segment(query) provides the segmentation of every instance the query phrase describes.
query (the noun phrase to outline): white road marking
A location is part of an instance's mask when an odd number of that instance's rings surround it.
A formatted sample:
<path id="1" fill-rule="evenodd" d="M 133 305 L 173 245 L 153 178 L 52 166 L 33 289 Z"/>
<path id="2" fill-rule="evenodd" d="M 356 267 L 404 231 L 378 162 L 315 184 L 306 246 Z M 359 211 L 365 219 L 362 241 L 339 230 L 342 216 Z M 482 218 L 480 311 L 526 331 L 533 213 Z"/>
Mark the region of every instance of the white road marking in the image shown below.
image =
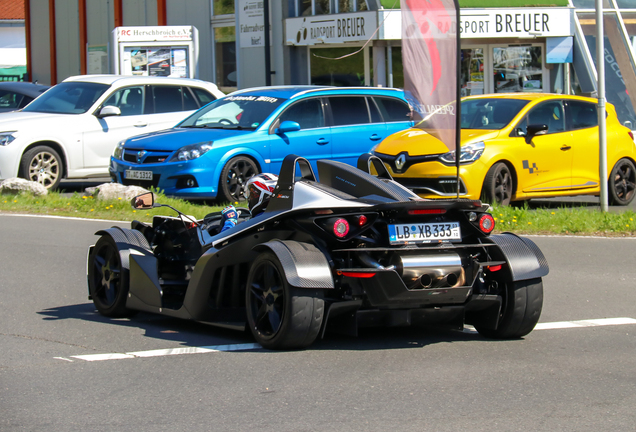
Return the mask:
<path id="1" fill-rule="evenodd" d="M 173 355 L 190 354 L 221 352 L 246 350 L 261 349 L 262 347 L 255 342 L 250 344 L 232 344 L 212 346 L 196 347 L 181 347 L 177 348 L 153 350 L 122 353 L 95 354 L 72 356 L 70 357 L 88 361 L 96 361 L 111 360 L 126 359 L 146 357 L 153 357 Z"/>
<path id="2" fill-rule="evenodd" d="M 121 353 L 115 353 L 95 354 L 71 356 L 71 358 L 88 361 L 95 361 L 127 359 L 168 356 L 172 355 L 195 354 L 221 352 L 254 350 L 263 348 L 258 343 L 248 343 L 246 344 L 232 344 L 211 346 L 193 347 L 183 347 Z M 537 324 L 534 330 L 567 329 L 570 328 L 581 328 L 603 326 L 628 325 L 636 324 L 636 319 L 622 317 L 624 318 L 613 318 L 543 323 Z M 465 333 L 477 333 L 474 327 L 467 325 L 463 331 Z M 55 357 L 53 358 L 68 361 L 74 361 L 67 358 L 61 357 Z"/>

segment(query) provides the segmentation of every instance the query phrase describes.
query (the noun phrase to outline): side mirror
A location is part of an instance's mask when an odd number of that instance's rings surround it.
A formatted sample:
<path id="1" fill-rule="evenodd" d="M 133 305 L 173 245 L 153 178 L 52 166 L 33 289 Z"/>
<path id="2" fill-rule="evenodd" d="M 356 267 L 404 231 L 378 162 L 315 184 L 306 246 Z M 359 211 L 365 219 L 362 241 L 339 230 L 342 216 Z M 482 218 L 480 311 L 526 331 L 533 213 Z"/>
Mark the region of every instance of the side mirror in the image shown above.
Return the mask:
<path id="1" fill-rule="evenodd" d="M 103 107 L 102 107 L 96 116 L 99 118 L 102 118 L 110 116 L 120 116 L 121 112 L 120 108 L 113 106 L 108 105 Z"/>
<path id="2" fill-rule="evenodd" d="M 283 121 L 280 125 L 275 131 L 276 134 L 286 133 L 288 132 L 297 131 L 301 129 L 299 123 L 292 121 L 286 120 L 288 121 Z"/>
<path id="3" fill-rule="evenodd" d="M 146 193 L 142 194 L 135 197 L 131 200 L 131 204 L 133 208 L 138 209 L 149 209 L 154 207 L 154 195 L 151 191 Z"/>
<path id="4" fill-rule="evenodd" d="M 532 143 L 531 142 L 533 137 L 538 135 L 542 135 L 546 134 L 548 129 L 548 125 L 544 124 L 532 124 L 527 126 L 527 132 L 525 138 L 525 142 L 528 144 Z"/>

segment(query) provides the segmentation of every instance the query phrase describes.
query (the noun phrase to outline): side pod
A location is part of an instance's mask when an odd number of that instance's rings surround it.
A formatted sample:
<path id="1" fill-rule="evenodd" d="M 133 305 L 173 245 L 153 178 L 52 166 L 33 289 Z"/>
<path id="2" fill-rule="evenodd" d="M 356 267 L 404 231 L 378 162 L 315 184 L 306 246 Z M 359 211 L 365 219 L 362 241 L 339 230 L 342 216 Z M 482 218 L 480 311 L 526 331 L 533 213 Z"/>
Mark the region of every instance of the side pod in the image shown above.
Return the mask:
<path id="1" fill-rule="evenodd" d="M 274 240 L 269 242 L 258 245 L 253 249 L 260 252 L 269 249 L 277 256 L 285 272 L 285 276 L 291 285 L 300 288 L 327 289 L 334 289 L 334 284 L 330 268 L 326 258 L 322 252 L 312 244 L 293 241 L 286 241 Z"/>
<path id="2" fill-rule="evenodd" d="M 487 237 L 490 241 L 498 246 L 498 248 L 490 248 L 489 251 L 495 260 L 505 260 L 508 264 L 510 282 L 545 277 L 549 272 L 549 267 L 546 259 L 541 251 L 532 240 L 509 233 L 503 233 Z"/>

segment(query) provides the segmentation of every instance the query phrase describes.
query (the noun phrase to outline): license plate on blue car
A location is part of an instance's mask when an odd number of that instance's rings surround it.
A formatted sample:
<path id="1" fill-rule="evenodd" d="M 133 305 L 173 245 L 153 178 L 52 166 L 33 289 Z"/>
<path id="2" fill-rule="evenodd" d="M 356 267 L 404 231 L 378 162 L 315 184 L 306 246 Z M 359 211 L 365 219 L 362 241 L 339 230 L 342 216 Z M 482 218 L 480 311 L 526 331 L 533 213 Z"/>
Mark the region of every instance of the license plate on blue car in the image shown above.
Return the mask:
<path id="1" fill-rule="evenodd" d="M 151 171 L 131 170 L 128 170 L 124 171 L 124 179 L 146 180 L 153 180 L 153 172 Z"/>
<path id="2" fill-rule="evenodd" d="M 444 241 L 461 240 L 461 234 L 460 227 L 458 222 L 447 222 L 443 223 L 400 224 L 388 225 L 389 231 L 389 236 L 390 244 L 420 243 L 424 243 L 436 241 Z"/>

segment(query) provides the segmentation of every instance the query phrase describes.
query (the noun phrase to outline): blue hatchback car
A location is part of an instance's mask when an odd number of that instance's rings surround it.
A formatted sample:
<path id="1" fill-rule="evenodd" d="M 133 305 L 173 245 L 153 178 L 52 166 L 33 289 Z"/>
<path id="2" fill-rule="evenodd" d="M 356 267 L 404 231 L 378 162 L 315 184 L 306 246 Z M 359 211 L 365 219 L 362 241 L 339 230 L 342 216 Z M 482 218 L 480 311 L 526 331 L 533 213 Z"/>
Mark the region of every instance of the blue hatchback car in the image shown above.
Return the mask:
<path id="1" fill-rule="evenodd" d="M 347 88 L 308 86 L 277 86 L 241 90 L 211 102 L 171 129 L 133 137 L 119 143 L 111 158 L 110 173 L 115 181 L 127 185 L 159 188 L 167 195 L 190 199 L 214 199 L 233 202 L 241 200 L 244 186 L 249 178 L 261 172 L 278 174 L 285 156 L 292 153 L 307 158 L 316 170 L 315 162 L 320 159 L 332 159 L 355 165 L 359 155 L 368 152 L 384 138 L 393 133 L 411 127 L 410 108 L 401 90 L 382 88 Z"/>

